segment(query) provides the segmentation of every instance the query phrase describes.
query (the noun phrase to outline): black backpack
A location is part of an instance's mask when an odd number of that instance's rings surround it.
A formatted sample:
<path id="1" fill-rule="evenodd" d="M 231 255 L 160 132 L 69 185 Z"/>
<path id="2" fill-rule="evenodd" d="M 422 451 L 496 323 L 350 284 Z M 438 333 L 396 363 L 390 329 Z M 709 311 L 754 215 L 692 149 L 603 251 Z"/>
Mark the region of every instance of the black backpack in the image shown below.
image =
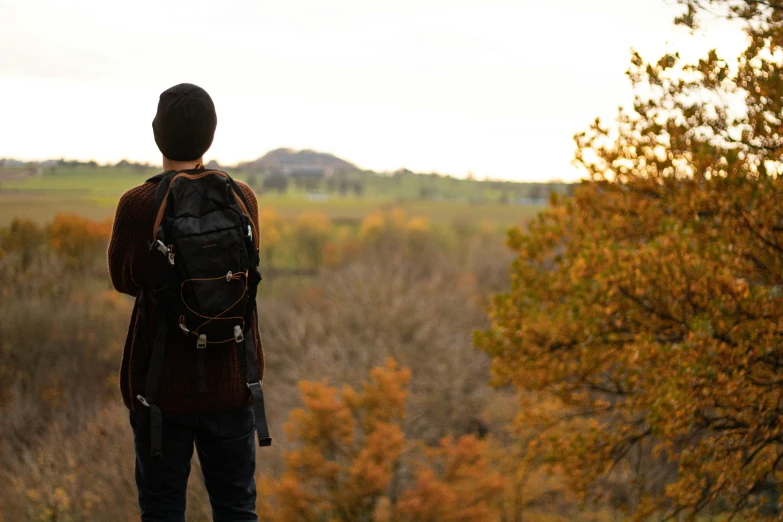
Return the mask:
<path id="1" fill-rule="evenodd" d="M 158 182 L 155 197 L 155 220 L 149 247 L 164 255 L 167 266 L 165 284 L 148 297 L 156 303 L 161 314 L 148 369 L 145 395 L 136 397 L 151 411 L 152 439 L 152 455 L 160 454 L 162 445 L 161 414 L 156 402 L 167 335 L 184 335 L 197 352 L 199 392 L 205 392 L 204 350 L 237 349 L 243 376 L 253 396 L 256 426 L 260 446 L 270 446 L 271 442 L 265 417 L 264 404 L 253 334 L 250 328 L 256 311 L 256 295 L 261 276 L 258 270 L 259 258 L 259 235 L 252 220 L 247 199 L 234 180 L 223 171 L 196 169 L 178 172 L 164 172 L 147 181 Z"/>

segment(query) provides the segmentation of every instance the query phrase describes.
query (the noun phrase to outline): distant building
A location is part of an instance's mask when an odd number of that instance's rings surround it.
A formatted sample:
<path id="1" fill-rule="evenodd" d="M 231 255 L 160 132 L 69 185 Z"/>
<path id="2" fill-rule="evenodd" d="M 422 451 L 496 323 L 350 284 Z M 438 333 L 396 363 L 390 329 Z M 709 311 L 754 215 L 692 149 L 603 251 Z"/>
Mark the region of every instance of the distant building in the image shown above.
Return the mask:
<path id="1" fill-rule="evenodd" d="M 334 171 L 333 167 L 329 167 L 312 165 L 283 165 L 280 169 L 280 173 L 285 176 L 295 180 L 321 180 L 333 177 Z"/>
<path id="2" fill-rule="evenodd" d="M 0 166 L 5 167 L 20 167 L 25 165 L 25 163 L 17 160 L 11 159 L 6 159 L 2 158 L 1 160 L 0 158 Z"/>

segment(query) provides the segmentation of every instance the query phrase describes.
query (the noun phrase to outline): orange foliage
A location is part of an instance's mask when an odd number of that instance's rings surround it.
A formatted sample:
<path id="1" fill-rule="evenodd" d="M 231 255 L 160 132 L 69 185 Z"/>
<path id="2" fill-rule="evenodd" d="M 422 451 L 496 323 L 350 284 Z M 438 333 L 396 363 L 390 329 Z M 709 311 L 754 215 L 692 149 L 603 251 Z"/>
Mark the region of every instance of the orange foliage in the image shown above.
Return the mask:
<path id="1" fill-rule="evenodd" d="M 265 263 L 274 264 L 274 253 L 280 242 L 281 238 L 283 223 L 277 211 L 272 207 L 263 207 L 259 210 L 260 242 L 260 248 L 264 256 Z"/>
<path id="2" fill-rule="evenodd" d="M 403 240 L 408 241 L 412 247 L 421 247 L 431 239 L 431 227 L 429 219 L 423 216 L 417 216 L 409 218 L 406 210 L 402 208 L 395 208 L 387 212 L 378 211 L 369 214 L 363 219 L 359 233 L 360 238 L 366 241 L 376 242 L 380 240 Z"/>
<path id="3" fill-rule="evenodd" d="M 364 238 L 371 237 L 382 232 L 386 225 L 386 221 L 382 212 L 372 212 L 364 217 L 360 230 L 360 235 Z"/>
<path id="4" fill-rule="evenodd" d="M 300 214 L 296 221 L 294 231 L 294 238 L 299 251 L 304 255 L 304 260 L 313 267 L 318 267 L 322 264 L 324 251 L 324 246 L 327 242 L 332 232 L 332 223 L 331 219 L 328 215 L 321 212 L 311 211 L 305 211 Z"/>
<path id="5" fill-rule="evenodd" d="M 542 427 L 543 433 L 534 446 L 543 458 L 561 465 L 579 492 L 600 499 L 610 486 L 627 488 L 619 500 L 641 520 L 652 515 L 695 517 L 700 510 L 733 511 L 743 520 L 781 517 L 780 486 L 783 481 L 783 224 L 783 160 L 781 142 L 783 25 L 779 3 L 736 0 L 680 0 L 691 9 L 681 21 L 691 24 L 702 5 L 729 8 L 733 16 L 747 20 L 748 48 L 732 65 L 712 51 L 696 64 L 684 64 L 677 53 L 648 64 L 636 53 L 628 73 L 638 93 L 633 107 L 620 113 L 612 127 L 597 121 L 577 138 L 577 160 L 590 176 L 569 201 L 557 201 L 524 231 L 511 231 L 508 244 L 519 254 L 512 268 L 512 289 L 493 300 L 490 329 L 475 336 L 477 344 L 493 357 L 494 382 L 561 401 L 562 409 L 526 411 L 525 424 Z"/>
<path id="6" fill-rule="evenodd" d="M 491 467 L 486 444 L 469 435 L 456 440 L 445 438 L 437 448 L 425 449 L 423 460 L 416 466 L 415 479 L 406 490 L 398 473 L 404 452 L 415 452 L 419 445 L 405 440 L 400 424 L 405 416 L 406 384 L 410 378 L 410 371 L 387 359 L 385 366 L 372 369 L 368 380 L 359 391 L 347 386 L 340 390 L 323 383 L 305 381 L 299 384 L 304 406 L 291 413 L 285 432 L 298 448 L 285 453 L 286 469 L 278 481 L 263 477 L 259 482 L 264 493 L 262 516 L 269 521 L 288 521 L 333 520 L 349 521 L 372 520 L 379 522 L 395 520 L 480 522 L 497 519 L 505 482 Z"/>
<path id="7" fill-rule="evenodd" d="M 506 486 L 506 482 L 497 472 L 492 470 L 486 456 L 486 442 L 479 441 L 473 436 L 464 436 L 456 440 L 449 438 L 443 439 L 438 447 L 427 451 L 430 460 L 417 471 L 415 484 L 401 495 L 397 508 L 401 520 L 416 522 L 442 521 L 447 522 L 481 522 L 496 519 L 498 512 L 498 505 Z"/>
<path id="8" fill-rule="evenodd" d="M 324 517 L 335 517 L 341 520 L 361 520 L 372 514 L 379 499 L 386 493 L 405 443 L 399 423 L 404 416 L 405 385 L 411 377 L 409 371 L 388 360 L 385 367 L 373 369 L 370 380 L 360 392 L 346 386 L 342 391 L 322 383 L 303 381 L 299 385 L 304 407 L 293 411 L 286 426 L 287 436 L 298 443 L 299 448 L 285 454 L 287 468 L 273 491 L 277 506 L 266 514 L 269 520 L 282 521 L 320 520 Z"/>
<path id="9" fill-rule="evenodd" d="M 324 244 L 322 254 L 322 262 L 324 266 L 331 267 L 339 266 L 343 260 L 343 253 L 340 245 L 334 242 L 329 242 Z"/>
<path id="10" fill-rule="evenodd" d="M 62 258 L 68 264 L 73 267 L 79 266 L 86 258 L 102 248 L 107 242 L 111 232 L 112 220 L 106 220 L 102 222 L 94 222 L 80 216 L 67 214 L 60 214 L 55 217 L 52 223 L 48 225 L 46 230 L 50 248 Z"/>

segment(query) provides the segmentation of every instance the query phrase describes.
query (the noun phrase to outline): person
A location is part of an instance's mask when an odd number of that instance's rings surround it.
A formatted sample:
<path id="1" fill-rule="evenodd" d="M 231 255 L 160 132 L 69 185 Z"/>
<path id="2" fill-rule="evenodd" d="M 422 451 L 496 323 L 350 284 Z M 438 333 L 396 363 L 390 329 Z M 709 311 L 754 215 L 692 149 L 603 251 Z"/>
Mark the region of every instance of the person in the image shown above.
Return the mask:
<path id="1" fill-rule="evenodd" d="M 118 203 L 108 250 L 108 266 L 111 280 L 116 291 L 136 297 L 122 358 L 120 376 L 122 398 L 129 411 L 136 455 L 135 476 L 142 521 L 185 521 L 186 489 L 195 445 L 215 521 L 256 521 L 255 444 L 259 407 L 245 377 L 256 374 L 259 387 L 264 371 L 264 356 L 255 310 L 247 328 L 252 336 L 247 361 L 234 349 L 194 350 L 194 342 L 177 330 L 163 337 L 159 368 L 159 383 L 153 404 L 147 377 L 154 367 L 156 336 L 164 319 L 162 304 L 148 297 L 166 280 L 166 264 L 151 240 L 157 212 L 155 196 L 162 174 L 125 192 Z M 205 170 L 203 157 L 212 144 L 217 122 L 214 104 L 206 90 L 191 84 L 179 84 L 161 93 L 153 125 L 154 139 L 163 157 L 163 169 L 168 173 L 196 174 Z M 258 231 L 258 204 L 252 189 L 244 183 L 236 182 L 246 202 L 254 230 Z"/>

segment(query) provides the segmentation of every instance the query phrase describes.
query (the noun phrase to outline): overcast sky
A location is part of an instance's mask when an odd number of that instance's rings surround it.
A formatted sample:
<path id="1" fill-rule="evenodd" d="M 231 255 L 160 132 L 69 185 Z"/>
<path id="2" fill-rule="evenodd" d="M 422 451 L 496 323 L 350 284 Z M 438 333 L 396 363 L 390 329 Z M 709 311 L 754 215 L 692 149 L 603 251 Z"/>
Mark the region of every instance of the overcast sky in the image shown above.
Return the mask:
<path id="1" fill-rule="evenodd" d="M 159 163 L 160 156 L 152 137 L 151 124 L 160 92 L 179 82 L 197 83 L 213 95 L 219 117 L 215 142 L 206 157 L 227 164 L 253 159 L 276 147 L 307 148 L 333 153 L 370 170 L 393 170 L 404 166 L 412 170 L 522 180 L 576 179 L 580 174 L 571 166 L 573 136 L 597 116 L 612 116 L 618 106 L 633 99 L 625 74 L 632 46 L 651 59 L 676 48 L 693 57 L 716 45 L 723 54 L 735 54 L 743 48 L 743 33 L 726 23 L 716 22 L 696 37 L 673 27 L 674 0 L 299 0 L 135 0 L 129 3 L 98 0 L 0 0 L 0 156 L 31 160 L 61 157 L 112 163 L 123 158 Z"/>

